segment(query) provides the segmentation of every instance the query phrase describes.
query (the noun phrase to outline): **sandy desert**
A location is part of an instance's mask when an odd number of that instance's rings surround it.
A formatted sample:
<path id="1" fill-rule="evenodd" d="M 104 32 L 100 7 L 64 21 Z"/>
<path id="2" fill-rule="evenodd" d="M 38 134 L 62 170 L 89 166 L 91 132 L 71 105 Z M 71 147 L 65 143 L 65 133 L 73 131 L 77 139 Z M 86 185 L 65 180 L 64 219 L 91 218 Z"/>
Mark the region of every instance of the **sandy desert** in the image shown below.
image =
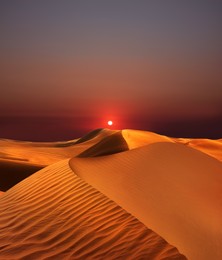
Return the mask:
<path id="1" fill-rule="evenodd" d="M 1 139 L 0 178 L 0 259 L 195 259 L 222 259 L 222 140 L 172 138 L 145 131 L 133 130 L 119 130 L 97 129 L 78 139 L 61 142 L 32 142 Z"/>

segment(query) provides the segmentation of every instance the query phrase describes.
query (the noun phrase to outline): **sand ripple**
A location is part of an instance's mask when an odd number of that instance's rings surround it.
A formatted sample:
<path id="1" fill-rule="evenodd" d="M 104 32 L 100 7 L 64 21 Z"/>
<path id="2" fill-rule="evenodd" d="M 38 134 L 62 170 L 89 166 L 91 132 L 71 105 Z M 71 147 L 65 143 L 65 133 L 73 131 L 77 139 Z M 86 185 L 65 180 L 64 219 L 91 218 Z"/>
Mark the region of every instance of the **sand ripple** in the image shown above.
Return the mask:
<path id="1" fill-rule="evenodd" d="M 0 197 L 0 259 L 116 259 L 185 259 L 177 250 L 152 231 L 148 229 L 139 221 L 101 193 L 85 182 L 72 172 L 68 165 L 68 161 L 65 160 L 43 169 L 24 180 L 9 190 Z"/>

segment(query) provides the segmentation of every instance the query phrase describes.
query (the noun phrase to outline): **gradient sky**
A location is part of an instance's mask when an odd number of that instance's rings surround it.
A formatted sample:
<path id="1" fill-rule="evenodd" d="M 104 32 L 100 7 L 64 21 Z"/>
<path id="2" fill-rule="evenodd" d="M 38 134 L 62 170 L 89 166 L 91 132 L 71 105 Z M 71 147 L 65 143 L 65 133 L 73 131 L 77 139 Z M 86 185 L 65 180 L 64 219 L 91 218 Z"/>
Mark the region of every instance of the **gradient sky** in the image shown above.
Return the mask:
<path id="1" fill-rule="evenodd" d="M 0 137 L 28 140 L 63 140 L 72 139 L 93 129 L 107 127 L 106 122 L 110 119 L 114 121 L 113 128 L 119 129 L 124 128 L 144 129 L 174 136 L 222 138 L 222 1 L 168 0 L 65 0 L 61 1 L 53 0 L 0 0 L 0 30 L 1 34 L 0 53 Z"/>

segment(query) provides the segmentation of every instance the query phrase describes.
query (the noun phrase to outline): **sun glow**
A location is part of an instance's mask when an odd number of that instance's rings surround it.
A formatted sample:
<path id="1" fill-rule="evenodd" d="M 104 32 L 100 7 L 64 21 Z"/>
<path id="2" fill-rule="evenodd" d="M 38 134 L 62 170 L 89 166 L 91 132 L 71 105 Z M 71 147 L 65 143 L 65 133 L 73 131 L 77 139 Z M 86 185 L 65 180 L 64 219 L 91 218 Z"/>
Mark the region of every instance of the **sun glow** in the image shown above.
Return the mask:
<path id="1" fill-rule="evenodd" d="M 106 123 L 110 126 L 114 125 L 112 124 L 114 123 L 110 120 Z"/>

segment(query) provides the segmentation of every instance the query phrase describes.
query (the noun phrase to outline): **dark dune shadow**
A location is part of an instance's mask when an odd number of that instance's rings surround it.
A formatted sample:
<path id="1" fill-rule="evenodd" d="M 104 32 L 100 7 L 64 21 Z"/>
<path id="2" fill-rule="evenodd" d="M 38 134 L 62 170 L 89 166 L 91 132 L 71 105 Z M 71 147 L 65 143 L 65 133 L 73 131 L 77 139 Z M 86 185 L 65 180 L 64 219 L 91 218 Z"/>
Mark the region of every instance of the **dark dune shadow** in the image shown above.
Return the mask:
<path id="1" fill-rule="evenodd" d="M 83 136 L 83 137 L 78 140 L 77 140 L 75 144 L 77 144 L 85 142 L 97 136 L 103 129 L 104 128 L 98 128 L 100 129 L 96 129 Z"/>
<path id="2" fill-rule="evenodd" d="M 124 138 L 123 137 L 121 132 L 118 132 L 106 137 L 99 142 L 83 152 L 76 157 L 92 157 L 108 155 L 117 153 L 129 150 L 128 146 Z"/>
<path id="3" fill-rule="evenodd" d="M 39 170 L 43 168 L 43 167 L 40 166 L 30 165 L 26 163 L 16 162 L 4 160 L 0 160 L 0 190 L 2 191 L 6 191 L 21 181 Z"/>

